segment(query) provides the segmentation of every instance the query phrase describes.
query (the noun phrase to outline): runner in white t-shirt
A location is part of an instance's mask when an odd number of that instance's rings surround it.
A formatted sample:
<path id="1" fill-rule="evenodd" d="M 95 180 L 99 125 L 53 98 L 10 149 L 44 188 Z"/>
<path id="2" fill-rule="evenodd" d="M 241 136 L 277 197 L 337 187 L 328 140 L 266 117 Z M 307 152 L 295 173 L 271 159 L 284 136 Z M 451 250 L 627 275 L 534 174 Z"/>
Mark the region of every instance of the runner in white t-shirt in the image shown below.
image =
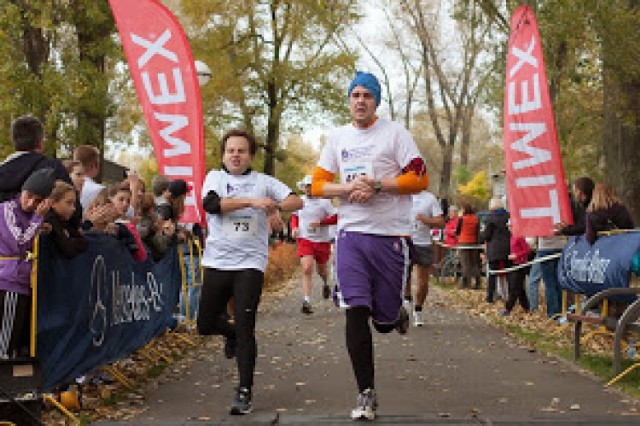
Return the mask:
<path id="1" fill-rule="evenodd" d="M 431 229 L 444 226 L 444 221 L 440 204 L 433 194 L 425 190 L 412 196 L 412 210 L 411 214 L 412 228 L 411 263 L 415 266 L 417 285 L 413 310 L 414 326 L 420 326 L 424 325 L 422 310 L 428 291 L 429 279 L 433 262 L 433 243 Z M 409 275 L 405 289 L 405 301 L 412 301 L 411 278 Z"/>
<path id="2" fill-rule="evenodd" d="M 208 173 L 203 184 L 203 208 L 207 212 L 208 234 L 201 263 L 205 269 L 197 323 L 199 333 L 203 335 L 222 334 L 225 338 L 225 356 L 230 357 L 236 356 L 240 383 L 230 410 L 230 414 L 246 414 L 252 411 L 252 389 L 257 349 L 255 334 L 256 314 L 261 294 L 268 257 L 268 247 L 269 223 L 281 222 L 279 210 L 292 211 L 302 208 L 302 201 L 285 184 L 270 176 L 252 171 L 250 167 L 257 147 L 254 137 L 246 131 L 233 130 L 223 136 L 221 149 L 223 165 L 222 170 L 213 170 Z M 226 317 L 227 303 L 234 298 L 234 324 L 230 323 Z"/>
<path id="3" fill-rule="evenodd" d="M 315 262 L 318 275 L 323 279 L 323 298 L 328 299 L 331 293 L 328 281 L 327 263 L 331 254 L 331 242 L 330 226 L 337 223 L 337 214 L 330 200 L 322 198 L 311 197 L 311 189 L 312 177 L 308 175 L 297 185 L 306 193 L 302 198 L 304 205 L 302 209 L 294 212 L 291 218 L 292 234 L 297 240 L 297 249 L 303 270 L 302 284 L 304 298 L 301 311 L 305 314 L 313 314 L 311 302 L 313 266 Z"/>
<path id="4" fill-rule="evenodd" d="M 336 241 L 337 285 L 336 295 L 341 306 L 346 307 L 346 341 L 359 391 L 356 408 L 350 413 L 353 419 L 374 419 L 377 404 L 374 380 L 373 345 L 369 319 L 378 332 L 387 333 L 395 329 L 406 334 L 409 318 L 402 304 L 403 289 L 409 264 L 407 239 L 411 231 L 409 215 L 411 208 L 411 195 L 427 188 L 428 178 L 423 160 L 409 132 L 397 123 L 378 118 L 375 113 L 381 98 L 381 90 L 377 78 L 371 74 L 359 72 L 351 83 L 348 94 L 353 123 L 336 129 L 330 133 L 313 176 L 312 196 L 341 197 L 338 212 L 338 233 Z M 332 183 L 339 173 L 341 183 Z"/>

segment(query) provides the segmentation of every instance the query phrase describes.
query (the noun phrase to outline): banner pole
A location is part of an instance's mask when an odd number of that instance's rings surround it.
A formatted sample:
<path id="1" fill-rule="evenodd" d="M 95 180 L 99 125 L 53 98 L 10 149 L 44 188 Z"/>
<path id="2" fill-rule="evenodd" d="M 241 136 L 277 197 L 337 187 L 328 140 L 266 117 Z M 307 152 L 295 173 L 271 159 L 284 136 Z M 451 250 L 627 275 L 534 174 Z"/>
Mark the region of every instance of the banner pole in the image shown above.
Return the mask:
<path id="1" fill-rule="evenodd" d="M 32 264 L 31 275 L 30 275 L 32 291 L 31 315 L 30 334 L 30 357 L 36 357 L 37 316 L 37 307 L 38 291 L 37 293 L 38 285 L 38 273 L 39 243 L 39 231 L 34 239 Z"/>

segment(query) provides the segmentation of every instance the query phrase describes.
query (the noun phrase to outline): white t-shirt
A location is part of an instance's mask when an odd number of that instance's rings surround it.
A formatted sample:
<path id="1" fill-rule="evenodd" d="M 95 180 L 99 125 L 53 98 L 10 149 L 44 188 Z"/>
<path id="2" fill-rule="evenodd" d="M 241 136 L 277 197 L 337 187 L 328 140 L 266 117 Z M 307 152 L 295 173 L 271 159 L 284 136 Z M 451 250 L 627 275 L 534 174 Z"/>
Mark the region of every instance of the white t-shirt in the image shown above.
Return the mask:
<path id="1" fill-rule="evenodd" d="M 319 221 L 335 214 L 335 210 L 330 200 L 321 198 L 310 198 L 303 195 L 303 208 L 295 212 L 299 219 L 298 225 L 299 233 L 299 237 L 315 242 L 327 242 L 331 240 L 330 227 L 325 225 L 316 228 L 315 230 L 309 227 L 309 223 Z"/>
<path id="2" fill-rule="evenodd" d="M 358 175 L 365 174 L 377 180 L 397 177 L 402 174 L 402 170 L 415 158 L 421 157 L 417 147 L 409 132 L 397 123 L 382 119 L 378 119 L 373 125 L 366 129 L 359 129 L 350 124 L 333 130 L 328 136 L 328 140 L 321 153 L 318 166 L 334 174 L 340 174 L 340 183 L 348 182 Z M 367 203 L 349 203 L 346 197 L 341 197 L 338 212 L 338 229 L 363 233 L 381 235 L 410 235 L 411 223 L 407 213 L 411 210 L 411 196 L 386 193 L 375 194 Z"/>
<path id="3" fill-rule="evenodd" d="M 208 234 L 202 260 L 202 266 L 224 270 L 233 270 L 256 269 L 264 272 L 266 268 L 268 259 L 268 243 L 269 231 L 264 211 L 252 208 L 244 208 L 224 214 L 213 214 L 207 213 Z M 261 173 L 253 172 L 238 176 L 229 174 L 221 170 L 212 170 L 207 175 L 204 182 L 202 191 L 203 197 L 211 191 L 215 191 L 221 199 L 228 198 L 261 198 L 268 197 L 280 202 L 287 198 L 293 192 L 287 186 L 275 178 Z"/>
<path id="4" fill-rule="evenodd" d="M 429 218 L 437 217 L 442 215 L 441 206 L 433 194 L 427 191 L 423 191 L 412 196 L 412 209 L 411 213 L 412 227 L 411 237 L 414 244 L 422 246 L 427 246 L 432 244 L 432 237 L 431 228 L 415 218 L 419 213 Z"/>
<path id="5" fill-rule="evenodd" d="M 95 182 L 94 180 L 86 176 L 83 185 L 81 189 L 80 202 L 84 211 L 91 202 L 100 192 L 105 186 Z"/>

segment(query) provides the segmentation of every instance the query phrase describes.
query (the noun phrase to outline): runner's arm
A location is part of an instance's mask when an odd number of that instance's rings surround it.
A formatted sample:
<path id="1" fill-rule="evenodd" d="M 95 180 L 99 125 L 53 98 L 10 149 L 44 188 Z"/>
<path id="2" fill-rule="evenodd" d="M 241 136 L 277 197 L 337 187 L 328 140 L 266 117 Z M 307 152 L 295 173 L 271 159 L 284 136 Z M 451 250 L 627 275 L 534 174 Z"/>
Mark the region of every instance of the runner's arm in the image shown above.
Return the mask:
<path id="1" fill-rule="evenodd" d="M 295 211 L 301 209 L 303 206 L 303 201 L 299 196 L 292 193 L 284 199 L 284 200 L 277 204 L 277 208 L 282 211 Z"/>

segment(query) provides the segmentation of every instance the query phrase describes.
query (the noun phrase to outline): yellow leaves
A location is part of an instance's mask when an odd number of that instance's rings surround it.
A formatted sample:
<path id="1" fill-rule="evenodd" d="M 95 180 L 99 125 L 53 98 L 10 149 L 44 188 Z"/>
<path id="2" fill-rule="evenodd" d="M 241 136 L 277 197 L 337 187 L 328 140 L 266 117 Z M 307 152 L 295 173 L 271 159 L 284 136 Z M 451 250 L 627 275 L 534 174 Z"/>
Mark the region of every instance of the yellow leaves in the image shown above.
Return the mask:
<path id="1" fill-rule="evenodd" d="M 458 190 L 461 195 L 470 196 L 476 198 L 480 200 L 487 200 L 490 196 L 487 185 L 487 179 L 485 170 L 480 172 L 476 173 L 473 177 L 467 184 L 458 186 Z"/>

